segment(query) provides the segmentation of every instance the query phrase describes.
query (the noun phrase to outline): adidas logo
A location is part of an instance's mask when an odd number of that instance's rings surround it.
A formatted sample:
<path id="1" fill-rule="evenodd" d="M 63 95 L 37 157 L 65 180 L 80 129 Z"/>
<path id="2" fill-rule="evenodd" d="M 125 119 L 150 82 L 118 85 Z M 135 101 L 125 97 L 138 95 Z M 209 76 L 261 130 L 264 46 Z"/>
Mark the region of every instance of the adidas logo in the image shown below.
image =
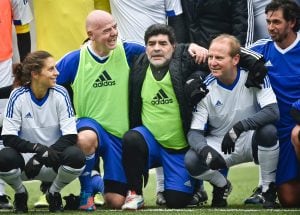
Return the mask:
<path id="1" fill-rule="evenodd" d="M 109 75 L 105 69 L 102 73 L 94 83 L 93 86 L 95 88 L 106 86 L 111 86 L 115 85 L 115 81 L 113 81 L 111 77 Z"/>
<path id="2" fill-rule="evenodd" d="M 190 187 L 192 187 L 191 182 L 190 180 L 189 180 L 185 182 L 184 185 Z"/>
<path id="3" fill-rule="evenodd" d="M 273 67 L 273 66 L 270 60 L 268 60 L 265 64 L 266 67 Z"/>
<path id="4" fill-rule="evenodd" d="M 30 112 L 28 112 L 25 116 L 24 118 L 33 118 Z"/>
<path id="5" fill-rule="evenodd" d="M 217 107 L 222 106 L 223 105 L 221 101 L 218 100 L 215 105 Z"/>
<path id="6" fill-rule="evenodd" d="M 157 96 L 154 96 L 152 101 L 151 102 L 152 105 L 166 104 L 173 103 L 173 100 L 167 96 L 165 92 L 161 89 L 160 89 L 156 95 Z"/>

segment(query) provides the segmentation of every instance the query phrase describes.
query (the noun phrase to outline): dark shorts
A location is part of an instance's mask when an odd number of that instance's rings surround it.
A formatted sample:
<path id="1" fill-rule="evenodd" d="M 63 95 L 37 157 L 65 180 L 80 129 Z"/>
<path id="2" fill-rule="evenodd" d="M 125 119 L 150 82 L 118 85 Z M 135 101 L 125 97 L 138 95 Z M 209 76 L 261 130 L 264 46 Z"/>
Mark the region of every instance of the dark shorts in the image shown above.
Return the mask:
<path id="1" fill-rule="evenodd" d="M 147 144 L 149 153 L 148 160 L 148 169 L 159 166 L 163 166 L 164 176 L 164 184 L 165 190 L 172 190 L 179 191 L 187 193 L 193 193 L 194 185 L 195 181 L 188 173 L 185 167 L 184 162 L 185 153 L 170 153 L 159 144 L 149 130 L 143 126 L 132 129 L 141 134 L 144 138 Z"/>
<path id="2" fill-rule="evenodd" d="M 126 178 L 122 162 L 122 144 L 121 139 L 111 134 L 104 130 L 104 129 L 99 123 L 92 119 L 88 118 L 81 118 L 77 120 L 77 129 L 79 130 L 83 128 L 89 128 L 94 131 L 95 131 L 98 137 L 98 142 L 99 144 L 95 156 L 101 156 L 103 161 L 104 170 L 104 174 L 103 179 L 105 180 L 109 180 L 124 183 L 126 183 Z"/>

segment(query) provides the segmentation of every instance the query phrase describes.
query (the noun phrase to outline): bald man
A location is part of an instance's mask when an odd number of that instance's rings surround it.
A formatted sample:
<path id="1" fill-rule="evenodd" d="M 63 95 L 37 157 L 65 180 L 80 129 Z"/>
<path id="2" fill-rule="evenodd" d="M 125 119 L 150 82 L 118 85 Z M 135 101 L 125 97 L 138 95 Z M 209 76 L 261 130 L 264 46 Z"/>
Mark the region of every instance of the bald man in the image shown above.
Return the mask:
<path id="1" fill-rule="evenodd" d="M 78 136 L 78 144 L 84 152 L 86 156 L 86 167 L 83 173 L 80 177 L 81 189 L 79 209 L 89 211 L 95 210 L 93 195 L 93 189 L 91 185 L 91 174 L 95 161 L 98 156 L 102 157 L 104 165 L 104 186 L 105 184 L 104 198 L 107 206 L 111 208 L 119 209 L 124 203 L 127 190 L 126 183 L 126 179 L 122 164 L 121 156 L 122 148 L 121 138 L 125 132 L 129 129 L 128 114 L 128 88 L 129 66 L 133 56 L 144 52 L 144 47 L 136 44 L 123 42 L 118 40 L 118 33 L 117 24 L 113 17 L 107 12 L 99 10 L 94 10 L 86 17 L 86 31 L 90 41 L 78 50 L 72 52 L 63 57 L 57 64 L 57 68 L 60 73 L 56 83 L 61 84 L 72 90 L 74 106 L 78 120 L 77 128 L 79 133 Z"/>

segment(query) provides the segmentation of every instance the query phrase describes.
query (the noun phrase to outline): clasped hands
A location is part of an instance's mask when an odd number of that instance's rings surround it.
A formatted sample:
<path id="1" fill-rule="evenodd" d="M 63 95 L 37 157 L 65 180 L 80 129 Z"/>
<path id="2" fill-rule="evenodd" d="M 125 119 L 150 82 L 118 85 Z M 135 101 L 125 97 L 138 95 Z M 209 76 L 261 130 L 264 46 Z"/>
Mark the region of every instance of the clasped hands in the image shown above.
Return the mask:
<path id="1" fill-rule="evenodd" d="M 36 159 L 47 167 L 54 167 L 60 164 L 60 159 L 59 152 L 51 148 L 41 144 L 37 143 L 33 146 L 33 150 L 36 154 Z"/>

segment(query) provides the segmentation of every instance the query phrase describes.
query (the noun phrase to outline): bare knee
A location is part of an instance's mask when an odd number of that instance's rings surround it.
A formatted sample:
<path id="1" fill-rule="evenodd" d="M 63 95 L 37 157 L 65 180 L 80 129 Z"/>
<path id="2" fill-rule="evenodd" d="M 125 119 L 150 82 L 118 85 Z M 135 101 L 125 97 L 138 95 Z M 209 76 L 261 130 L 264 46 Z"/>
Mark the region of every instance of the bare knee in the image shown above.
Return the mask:
<path id="1" fill-rule="evenodd" d="M 296 125 L 293 129 L 291 133 L 291 141 L 293 145 L 296 155 L 299 161 L 300 161 L 300 126 L 298 125 Z"/>
<path id="2" fill-rule="evenodd" d="M 98 138 L 96 133 L 92 130 L 83 130 L 78 133 L 78 139 L 77 143 L 80 148 L 84 153 L 86 155 L 92 154 L 95 153 L 96 149 L 98 145 Z"/>
<path id="3" fill-rule="evenodd" d="M 299 137 L 300 126 L 298 125 L 296 125 L 293 129 L 291 135 L 291 139 L 293 144 L 295 148 L 300 148 L 300 144 Z"/>
<path id="4" fill-rule="evenodd" d="M 278 189 L 278 198 L 282 207 L 290 208 L 291 207 L 300 207 L 300 197 L 299 199 L 300 193 L 300 181 L 290 181 L 279 186 Z"/>
<path id="5" fill-rule="evenodd" d="M 125 197 L 119 194 L 113 193 L 105 193 L 104 197 L 105 201 L 105 202 L 107 206 L 108 207 L 112 209 L 121 209 L 121 208 L 125 201 Z"/>

